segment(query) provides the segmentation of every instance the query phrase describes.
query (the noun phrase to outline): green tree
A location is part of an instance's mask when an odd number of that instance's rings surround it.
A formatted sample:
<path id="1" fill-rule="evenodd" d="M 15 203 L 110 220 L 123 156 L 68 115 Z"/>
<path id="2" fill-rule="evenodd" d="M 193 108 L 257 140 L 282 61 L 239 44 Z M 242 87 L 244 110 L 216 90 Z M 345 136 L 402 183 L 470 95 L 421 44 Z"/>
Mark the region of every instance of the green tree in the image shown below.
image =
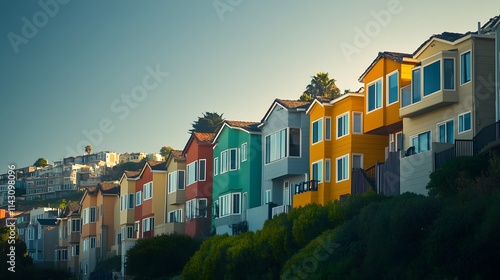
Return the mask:
<path id="1" fill-rule="evenodd" d="M 48 165 L 48 161 L 44 158 L 39 158 L 33 165 L 36 167 L 44 167 Z"/>
<path id="2" fill-rule="evenodd" d="M 223 114 L 220 114 L 220 115 L 216 112 L 207 112 L 203 114 L 203 117 L 198 117 L 198 121 L 197 119 L 192 125 L 192 129 L 189 130 L 190 133 L 195 132 L 209 133 L 213 133 L 217 132 L 222 125 L 224 120 L 223 118 Z"/>
<path id="3" fill-rule="evenodd" d="M 128 274 L 135 277 L 135 279 L 155 279 L 161 277 L 170 277 L 178 275 L 182 272 L 183 268 L 189 260 L 199 248 L 201 242 L 186 235 L 174 234 L 171 235 L 163 235 L 157 236 L 147 239 L 142 239 L 138 240 L 134 247 L 127 251 L 127 256 L 126 269 Z"/>
<path id="4" fill-rule="evenodd" d="M 166 160 L 166 158 L 170 152 L 170 151 L 174 149 L 170 146 L 164 146 L 160 149 L 160 153 Z"/>
<path id="5" fill-rule="evenodd" d="M 91 145 L 88 145 L 85 147 L 85 151 L 89 156 L 92 152 L 92 146 Z"/>
<path id="6" fill-rule="evenodd" d="M 299 100 L 306 101 L 311 101 L 320 96 L 334 99 L 340 96 L 340 89 L 335 85 L 336 79 L 329 79 L 329 74 L 324 72 L 319 72 L 314 76 L 313 76 L 309 85 L 308 84 L 306 88 Z"/>

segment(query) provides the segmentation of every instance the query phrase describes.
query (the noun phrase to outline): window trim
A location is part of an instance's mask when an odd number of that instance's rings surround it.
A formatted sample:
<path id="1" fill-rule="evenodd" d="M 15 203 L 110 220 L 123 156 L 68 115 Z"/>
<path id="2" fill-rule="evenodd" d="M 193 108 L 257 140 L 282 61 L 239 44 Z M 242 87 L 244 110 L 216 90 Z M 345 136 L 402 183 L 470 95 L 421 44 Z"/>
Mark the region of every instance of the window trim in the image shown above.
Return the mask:
<path id="1" fill-rule="evenodd" d="M 323 118 L 318 118 L 311 123 L 311 145 L 315 145 L 322 142 L 323 140 Z M 322 122 L 320 124 L 320 126 L 317 131 L 319 132 L 318 139 L 315 143 L 314 140 L 314 124 L 318 122 Z"/>
<path id="2" fill-rule="evenodd" d="M 412 82 L 410 88 L 410 93 L 411 101 L 409 105 L 406 106 L 408 106 L 422 102 L 423 96 L 423 67 L 421 66 L 417 66 L 419 67 L 413 67 L 411 70 L 411 80 Z M 415 97 L 414 88 L 414 80 L 413 75 L 415 71 L 419 71 L 419 79 L 420 79 L 418 87 L 419 87 L 419 94 L 420 98 L 418 101 L 414 102 L 414 95 Z"/>
<path id="3" fill-rule="evenodd" d="M 287 127 L 287 144 L 286 142 L 287 156 L 284 158 L 301 158 L 302 156 L 302 129 L 299 127 Z M 299 156 L 292 156 L 290 152 L 291 136 L 290 138 L 291 129 L 298 129 L 299 131 Z"/>
<path id="4" fill-rule="evenodd" d="M 432 95 L 438 92 L 443 90 L 443 78 L 442 80 L 443 72 L 443 65 L 444 63 L 441 58 L 432 61 L 429 63 L 424 64 L 426 65 L 421 66 L 422 71 L 421 74 L 421 83 L 422 99 Z M 439 73 L 438 75 L 440 80 L 439 83 L 439 89 L 435 91 L 425 94 L 425 68 L 437 62 L 441 63 L 440 64 L 439 67 Z"/>
<path id="5" fill-rule="evenodd" d="M 364 130 L 363 127 L 363 112 L 357 111 L 353 111 L 352 114 L 352 134 L 361 135 L 362 135 Z M 359 132 L 354 131 L 355 125 L 355 120 L 354 115 L 355 115 L 357 114 L 361 115 L 360 122 L 361 131 Z"/>
<path id="6" fill-rule="evenodd" d="M 145 183 L 143 186 L 143 201 L 151 200 L 153 197 L 153 181 L 152 181 Z M 147 197 L 148 192 L 146 192 L 146 189 L 150 190 L 149 191 L 149 196 Z M 150 189 L 149 187 L 150 185 Z"/>
<path id="7" fill-rule="evenodd" d="M 442 74 L 442 91 L 456 91 L 456 59 L 453 57 L 443 57 L 442 60 L 441 72 Z M 445 60 L 447 60 L 448 59 L 453 61 L 454 76 L 453 74 L 453 88 L 451 89 L 446 89 L 445 86 L 445 64 Z"/>
<path id="8" fill-rule="evenodd" d="M 415 154 L 422 153 L 418 151 L 417 152 L 416 147 L 413 146 L 413 140 L 414 138 L 418 138 L 421 134 L 424 134 L 429 133 L 429 149 L 425 151 L 421 151 L 423 152 L 427 152 L 432 150 L 432 132 L 431 130 L 428 130 L 415 134 L 411 136 L 410 137 L 410 145 L 414 147 L 415 149 Z"/>
<path id="9" fill-rule="evenodd" d="M 346 181 L 350 179 L 349 173 L 350 167 L 349 169 L 350 153 L 346 154 L 336 158 L 336 169 L 335 175 L 336 173 L 336 178 L 335 178 L 337 183 Z M 339 178 L 338 169 L 338 165 L 339 159 L 344 159 L 347 161 L 346 166 L 347 167 L 346 178 L 344 178 L 340 180 L 337 178 Z"/>
<path id="10" fill-rule="evenodd" d="M 467 112 L 462 113 L 458 115 L 458 133 L 459 135 L 465 133 L 466 133 L 472 130 L 473 124 L 473 117 L 471 111 L 467 111 Z M 468 130 L 460 131 L 460 117 L 466 115 L 466 114 L 470 114 L 470 128 Z"/>
<path id="11" fill-rule="evenodd" d="M 267 165 L 275 163 L 285 159 L 289 157 L 288 141 L 289 141 L 288 137 L 289 131 L 288 127 L 284 127 L 286 128 L 281 128 L 272 132 L 267 135 L 264 136 L 263 149 L 263 159 L 264 165 Z M 285 132 L 285 156 L 282 157 L 278 159 L 272 160 L 271 159 L 271 153 L 269 156 L 269 162 L 267 162 L 267 154 L 268 150 L 267 146 L 267 142 L 268 136 L 270 140 L 271 139 L 271 135 L 280 133 L 284 130 Z"/>
<path id="12" fill-rule="evenodd" d="M 346 112 L 336 116 L 336 139 L 339 139 L 349 135 L 350 133 L 350 119 L 349 121 L 350 112 Z M 343 129 L 347 132 L 339 137 L 339 124 L 338 126 L 339 119 L 344 118 L 342 117 L 347 117 L 347 121 L 343 122 L 343 123 L 347 124 L 347 128 L 345 128 Z"/>
<path id="13" fill-rule="evenodd" d="M 318 183 L 323 183 L 324 179 L 324 170 L 323 159 L 321 159 L 311 163 L 311 179 L 314 180 L 313 166 L 316 164 L 321 163 L 321 170 L 318 170 L 318 174 L 319 178 L 318 179 Z"/>
<path id="14" fill-rule="evenodd" d="M 249 143 L 245 142 L 241 144 L 241 148 L 240 153 L 241 162 L 243 162 L 247 161 L 248 144 Z"/>
<path id="15" fill-rule="evenodd" d="M 461 53 L 460 54 L 460 86 L 465 85 L 471 82 L 472 82 L 472 74 L 473 76 L 472 69 L 473 71 L 472 62 L 472 50 L 470 49 L 465 51 Z M 462 77 L 462 56 L 467 53 L 470 53 L 469 58 L 470 56 L 470 77 L 469 81 L 465 82 L 463 82 Z"/>
<path id="16" fill-rule="evenodd" d="M 384 81 L 383 77 L 380 77 L 380 78 L 373 80 L 371 83 L 367 84 L 366 95 L 366 114 L 368 114 L 376 111 L 383 108 L 384 100 L 383 101 L 384 96 L 383 92 L 384 86 Z M 375 84 L 380 81 L 381 83 L 381 87 L 380 98 L 383 100 L 380 100 L 380 107 L 376 108 L 377 101 L 376 97 L 374 101 L 375 103 L 375 107 L 373 110 L 369 110 L 369 90 L 370 86 Z M 375 88 L 376 90 L 376 85 Z M 376 94 L 375 97 L 377 96 Z"/>
<path id="17" fill-rule="evenodd" d="M 198 177 L 198 181 L 206 181 L 207 169 L 207 163 L 206 159 L 199 159 L 198 162 Z M 202 171 L 201 164 L 202 160 L 204 162 L 203 175 L 203 180 L 201 179 Z"/>
<path id="18" fill-rule="evenodd" d="M 399 69 L 397 69 L 393 71 L 386 75 L 386 106 L 392 105 L 399 102 L 400 99 L 399 94 L 400 84 Z M 389 78 L 393 76 L 393 75 L 397 75 L 397 84 L 396 88 L 397 92 L 397 100 L 391 103 L 390 102 L 390 89 Z"/>
<path id="19" fill-rule="evenodd" d="M 196 160 L 186 165 L 186 178 L 185 187 L 189 186 L 197 182 L 198 182 L 199 177 L 198 179 L 199 172 L 198 169 L 199 169 L 198 160 Z M 194 165 L 194 181 L 192 182 L 189 181 L 190 170 L 190 166 L 191 166 Z"/>
<path id="20" fill-rule="evenodd" d="M 331 117 L 327 116 L 326 118 L 325 116 L 325 141 L 330 141 L 331 139 L 331 131 L 332 133 L 331 124 Z"/>
<path id="21" fill-rule="evenodd" d="M 440 133 L 439 129 L 440 125 L 445 125 L 445 131 L 446 135 L 444 136 L 449 136 L 447 134 L 448 132 L 446 128 L 447 123 L 451 121 L 453 126 L 453 143 L 450 144 L 452 144 L 454 143 L 455 137 L 455 129 L 454 118 L 437 123 L 436 126 L 436 130 L 435 141 L 439 143 L 451 143 L 446 141 L 445 142 L 441 142 L 439 138 L 440 137 Z M 446 138 L 448 137 L 444 137 Z"/>
<path id="22" fill-rule="evenodd" d="M 331 160 L 330 158 L 326 158 L 324 164 L 324 170 L 325 176 L 324 181 L 327 182 L 331 182 Z"/>
<path id="23" fill-rule="evenodd" d="M 214 159 L 213 168 L 214 176 L 217 176 L 219 172 L 219 157 L 215 157 Z"/>
<path id="24" fill-rule="evenodd" d="M 135 205 L 136 207 L 142 205 L 143 198 L 142 197 L 142 190 L 140 190 L 136 192 L 135 197 Z"/>

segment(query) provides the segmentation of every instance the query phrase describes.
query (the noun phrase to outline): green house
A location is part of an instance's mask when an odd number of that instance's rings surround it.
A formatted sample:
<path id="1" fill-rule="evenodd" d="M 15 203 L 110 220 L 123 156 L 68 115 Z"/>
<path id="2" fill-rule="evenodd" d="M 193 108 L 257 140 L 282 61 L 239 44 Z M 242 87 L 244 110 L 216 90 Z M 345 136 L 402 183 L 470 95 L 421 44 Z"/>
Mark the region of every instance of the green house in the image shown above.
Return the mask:
<path id="1" fill-rule="evenodd" d="M 261 133 L 257 122 L 225 121 L 214 139 L 213 164 L 213 191 L 212 196 L 214 209 L 213 213 L 212 226 L 215 230 L 216 234 L 236 234 L 248 230 L 248 223 L 247 210 L 254 207 L 261 205 L 261 181 L 262 159 Z"/>

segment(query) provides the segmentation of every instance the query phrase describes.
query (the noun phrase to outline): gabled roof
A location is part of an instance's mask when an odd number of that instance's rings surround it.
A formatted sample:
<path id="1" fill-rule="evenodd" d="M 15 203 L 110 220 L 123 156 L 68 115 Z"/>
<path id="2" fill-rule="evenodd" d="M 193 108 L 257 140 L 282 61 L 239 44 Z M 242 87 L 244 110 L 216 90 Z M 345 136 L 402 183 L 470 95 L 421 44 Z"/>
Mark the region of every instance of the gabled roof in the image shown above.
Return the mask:
<path id="1" fill-rule="evenodd" d="M 306 114 L 308 114 L 313 107 L 317 105 L 324 107 L 325 106 L 331 106 L 330 102 L 334 99 L 333 98 L 329 98 L 321 96 L 317 96 L 309 106 L 306 111 Z"/>
<path id="2" fill-rule="evenodd" d="M 385 52 L 379 52 L 377 56 L 363 73 L 358 79 L 359 82 L 363 82 L 364 78 L 366 75 L 375 65 L 381 58 L 386 58 L 394 61 L 400 63 L 406 58 L 412 58 L 413 56 L 412 54 L 395 52 L 383 51 Z"/>
<path id="3" fill-rule="evenodd" d="M 92 195 L 97 194 L 98 190 L 99 191 L 104 195 L 105 194 L 119 194 L 120 189 L 120 185 L 114 182 L 101 182 L 96 186 L 91 186 L 87 187 L 86 192 L 86 194 Z M 84 200 L 85 194 L 82 198 L 82 202 Z"/>
<path id="4" fill-rule="evenodd" d="M 56 226 L 57 224 L 57 219 L 38 219 L 38 223 L 43 226 Z"/>
<path id="5" fill-rule="evenodd" d="M 161 170 L 166 170 L 166 161 L 147 161 L 147 163 L 146 164 L 150 166 L 152 170 L 156 170 L 154 171 Z"/>
<path id="6" fill-rule="evenodd" d="M 250 134 L 260 134 L 261 131 L 258 126 L 259 126 L 260 122 L 237 121 L 235 121 L 225 120 L 223 124 L 217 133 L 213 140 L 214 145 L 216 143 L 219 136 L 221 134 L 225 127 L 227 127 L 231 129 L 237 129 L 242 130 Z"/>
<path id="7" fill-rule="evenodd" d="M 65 211 L 65 214 L 68 216 L 75 213 L 78 213 L 81 207 L 81 205 L 77 202 L 73 201 L 71 201 L 67 203 Z"/>
<path id="8" fill-rule="evenodd" d="M 280 106 L 285 109 L 288 110 L 296 110 L 294 111 L 304 110 L 304 111 L 308 108 L 311 103 L 312 102 L 306 101 L 288 100 L 280 99 L 276 98 L 273 102 L 261 121 L 261 125 L 268 119 L 271 113 L 274 109 L 276 106 Z"/>
<path id="9" fill-rule="evenodd" d="M 140 170 L 135 171 L 131 171 L 125 170 L 124 173 L 127 178 L 134 178 L 139 176 L 140 172 Z"/>
<path id="10" fill-rule="evenodd" d="M 173 157 L 173 159 L 178 160 L 184 160 L 186 159 L 182 153 L 182 150 L 171 150 L 170 155 L 169 153 L 169 157 Z"/>
<path id="11" fill-rule="evenodd" d="M 430 37 L 425 41 L 414 51 L 413 56 L 413 57 L 417 56 L 417 54 L 434 40 L 438 40 L 443 42 L 452 43 L 468 35 L 473 34 L 470 32 L 464 33 L 444 32 L 440 34 L 435 34 Z"/>
<path id="12" fill-rule="evenodd" d="M 212 142 L 216 135 L 216 133 L 210 133 L 192 132 L 182 152 L 183 156 L 184 155 L 187 153 L 187 149 L 193 140 L 195 140 L 199 143 L 197 144 L 208 144 L 212 145 Z"/>
<path id="13" fill-rule="evenodd" d="M 489 32 L 493 30 L 499 26 L 500 20 L 500 15 L 498 15 L 491 18 L 481 27 L 481 33 L 485 32 Z"/>

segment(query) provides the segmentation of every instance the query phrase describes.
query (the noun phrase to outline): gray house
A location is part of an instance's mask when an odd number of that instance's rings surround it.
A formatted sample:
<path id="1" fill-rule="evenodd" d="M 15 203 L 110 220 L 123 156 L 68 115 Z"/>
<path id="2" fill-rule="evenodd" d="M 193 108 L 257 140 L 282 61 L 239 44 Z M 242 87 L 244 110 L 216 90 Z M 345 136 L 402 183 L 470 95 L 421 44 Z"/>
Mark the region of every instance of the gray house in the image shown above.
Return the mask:
<path id="1" fill-rule="evenodd" d="M 271 218 L 273 216 L 290 210 L 293 204 L 293 196 L 296 185 L 308 180 L 309 166 L 309 116 L 305 113 L 311 102 L 276 99 L 272 104 L 266 113 L 259 126 L 262 131 L 262 158 L 263 162 L 261 191 L 262 195 L 262 205 L 260 209 L 265 212 L 256 216 Z M 253 230 L 251 221 L 249 221 L 249 229 Z"/>

